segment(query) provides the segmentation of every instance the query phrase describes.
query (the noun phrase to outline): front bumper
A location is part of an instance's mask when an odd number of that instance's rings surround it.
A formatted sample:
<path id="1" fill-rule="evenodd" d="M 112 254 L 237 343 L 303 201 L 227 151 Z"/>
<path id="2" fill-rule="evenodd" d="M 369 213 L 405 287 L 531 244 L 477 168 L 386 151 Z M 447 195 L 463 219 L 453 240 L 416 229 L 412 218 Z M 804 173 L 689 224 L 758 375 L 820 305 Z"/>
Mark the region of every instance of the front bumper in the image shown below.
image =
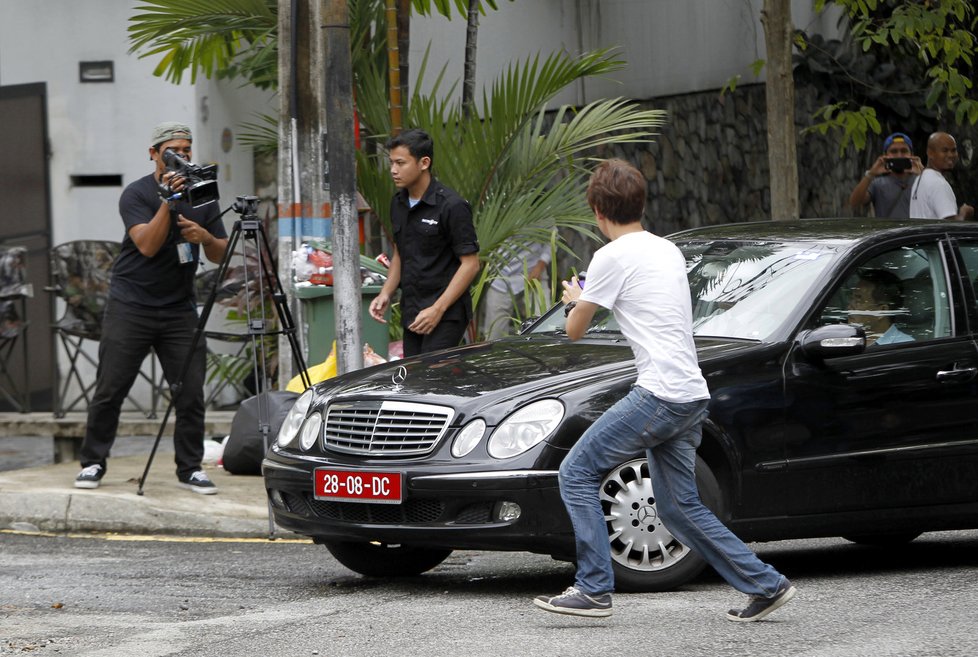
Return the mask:
<path id="1" fill-rule="evenodd" d="M 556 471 L 526 470 L 490 471 L 483 469 L 452 469 L 425 463 L 373 466 L 356 466 L 358 470 L 399 470 L 403 477 L 403 501 L 399 504 L 331 501 L 316 499 L 313 494 L 314 471 L 318 467 L 350 468 L 350 464 L 303 457 L 272 449 L 263 462 L 262 469 L 275 523 L 284 529 L 325 542 L 383 542 L 437 548 L 530 551 L 568 558 L 574 555 L 573 531 L 559 495 Z M 497 515 L 504 502 L 519 504 L 521 512 L 516 520 L 499 520 Z"/>

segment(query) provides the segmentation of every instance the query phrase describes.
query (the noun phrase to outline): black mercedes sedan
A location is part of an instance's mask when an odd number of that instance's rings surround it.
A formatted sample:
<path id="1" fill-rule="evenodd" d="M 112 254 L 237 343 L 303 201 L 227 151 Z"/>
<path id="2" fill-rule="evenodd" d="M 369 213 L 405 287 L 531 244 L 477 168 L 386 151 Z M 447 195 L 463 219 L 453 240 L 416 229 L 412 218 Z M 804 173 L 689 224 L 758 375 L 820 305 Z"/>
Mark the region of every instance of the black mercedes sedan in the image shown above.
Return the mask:
<path id="1" fill-rule="evenodd" d="M 978 224 L 858 219 L 744 223 L 689 230 L 670 236 L 686 256 L 699 361 L 713 396 L 698 455 L 697 476 L 701 498 L 746 542 L 837 535 L 861 543 L 902 545 L 925 531 L 978 528 Z M 262 464 L 273 517 L 280 527 L 314 538 L 351 570 L 374 577 L 418 574 L 436 566 L 455 549 L 530 551 L 574 560 L 573 533 L 558 492 L 557 471 L 562 458 L 591 422 L 627 391 L 635 377 L 632 353 L 610 313 L 599 314 L 583 339 L 572 343 L 563 332 L 564 313 L 558 305 L 517 336 L 428 354 L 354 372 L 314 386 L 298 399 Z M 618 591 L 647 591 L 672 589 L 695 577 L 704 565 L 657 517 L 654 486 L 643 453 L 608 472 L 601 490 Z"/>

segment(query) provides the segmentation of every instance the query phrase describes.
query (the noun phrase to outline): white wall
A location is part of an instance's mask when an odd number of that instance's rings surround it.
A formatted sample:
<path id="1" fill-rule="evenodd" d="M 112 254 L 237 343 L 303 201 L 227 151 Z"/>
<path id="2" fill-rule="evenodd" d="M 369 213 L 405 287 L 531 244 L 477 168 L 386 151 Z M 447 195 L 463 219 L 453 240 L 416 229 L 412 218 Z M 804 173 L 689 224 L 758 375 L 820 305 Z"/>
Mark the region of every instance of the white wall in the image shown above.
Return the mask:
<path id="1" fill-rule="evenodd" d="M 178 86 L 152 75 L 156 60 L 128 54 L 127 24 L 136 2 L 123 0 L 0 0 L 0 85 L 47 82 L 53 243 L 85 238 L 122 240 L 122 224 L 117 210 L 122 187 L 71 187 L 71 175 L 121 174 L 123 186 L 153 170 L 148 154 L 151 127 L 162 121 L 173 120 L 188 122 L 195 133 L 194 158 L 199 163 L 219 162 L 222 208 L 239 195 L 254 193 L 251 151 L 237 140 L 239 122 L 253 120 L 255 111 L 275 112 L 269 95 L 200 79 L 195 86 L 186 81 Z M 115 81 L 110 83 L 80 83 L 78 62 L 113 60 Z M 220 147 L 223 128 L 232 130 L 232 147 L 226 152 Z"/>
<path id="2" fill-rule="evenodd" d="M 0 85 L 46 82 L 47 90 L 53 244 L 79 239 L 123 239 L 123 226 L 118 213 L 118 200 L 124 186 L 154 170 L 148 154 L 152 127 L 161 121 L 184 121 L 194 130 L 194 160 L 200 164 L 218 162 L 222 210 L 239 196 L 255 194 L 251 149 L 240 145 L 240 122 L 257 122 L 257 113 L 278 113 L 271 94 L 240 88 L 240 83 L 219 83 L 200 79 L 194 86 L 187 81 L 178 86 L 153 75 L 156 58 L 141 59 L 128 53 L 127 26 L 137 2 L 130 0 L 0 0 Z M 79 61 L 114 61 L 114 83 L 80 83 Z M 122 187 L 72 187 L 71 175 L 121 174 Z M 149 387 L 140 380 L 134 389 L 134 397 L 148 403 Z M 94 378 L 94 369 L 81 364 L 86 380 Z M 224 216 L 229 230 L 237 216 L 233 211 Z M 222 142 L 224 129 L 230 130 L 231 140 Z M 95 357 L 95 346 L 90 344 L 89 354 Z M 3 157 L 16 157 L 16 153 L 4 153 Z M 64 354 L 58 356 L 65 370 Z"/>
<path id="3" fill-rule="evenodd" d="M 740 74 L 745 82 L 756 81 L 749 69 L 752 62 L 765 57 L 763 30 L 759 18 L 763 0 L 514 0 L 499 0 L 499 11 L 488 11 L 480 20 L 478 39 L 477 89 L 483 89 L 509 62 L 541 53 L 544 57 L 557 50 L 573 54 L 600 48 L 617 47 L 620 58 L 627 63 L 626 68 L 601 79 L 588 79 L 556 98 L 557 103 L 581 104 L 602 98 L 622 96 L 640 99 L 721 88 L 733 76 Z M 419 71 L 427 47 L 432 46 L 422 89 L 428 90 L 444 65 L 448 82 L 462 79 L 466 22 L 460 15 L 450 20 L 437 16 L 412 20 L 410 59 L 412 83 Z M 836 10 L 815 17 L 811 0 L 792 0 L 792 18 L 795 26 L 828 35 L 836 34 Z"/>

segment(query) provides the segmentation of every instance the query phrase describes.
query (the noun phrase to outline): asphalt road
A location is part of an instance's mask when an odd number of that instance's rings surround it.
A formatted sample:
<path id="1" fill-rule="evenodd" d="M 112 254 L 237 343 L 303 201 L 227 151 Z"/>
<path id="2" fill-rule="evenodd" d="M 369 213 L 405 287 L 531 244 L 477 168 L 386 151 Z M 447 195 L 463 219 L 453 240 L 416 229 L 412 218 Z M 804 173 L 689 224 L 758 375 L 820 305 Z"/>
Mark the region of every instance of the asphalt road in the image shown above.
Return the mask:
<path id="1" fill-rule="evenodd" d="M 359 578 L 335 562 L 322 547 L 303 542 L 223 542 L 158 538 L 38 536 L 0 533 L 0 655 L 272 657 L 316 655 L 398 657 L 455 655 L 472 656 L 680 655 L 684 656 L 799 655 L 818 657 L 967 656 L 978 654 L 975 611 L 978 606 L 978 531 L 929 534 L 908 545 L 888 550 L 856 546 L 839 539 L 757 544 L 758 552 L 790 576 L 799 588 L 799 596 L 763 623 L 737 624 L 724 620 L 725 609 L 742 603 L 742 597 L 712 575 L 674 593 L 615 595 L 615 615 L 609 619 L 576 619 L 540 612 L 529 603 L 536 594 L 558 592 L 571 582 L 572 567 L 545 557 L 520 553 L 458 552 L 426 576 L 384 581 Z"/>

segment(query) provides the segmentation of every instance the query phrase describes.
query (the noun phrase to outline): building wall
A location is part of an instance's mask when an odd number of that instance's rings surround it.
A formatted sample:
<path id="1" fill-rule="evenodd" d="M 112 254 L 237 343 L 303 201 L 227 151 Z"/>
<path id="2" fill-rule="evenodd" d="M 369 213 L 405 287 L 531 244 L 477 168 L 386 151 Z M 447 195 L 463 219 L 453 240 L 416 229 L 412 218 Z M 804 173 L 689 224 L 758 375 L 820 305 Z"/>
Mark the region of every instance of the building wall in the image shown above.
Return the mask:
<path id="1" fill-rule="evenodd" d="M 240 122 L 251 120 L 256 112 L 276 112 L 269 95 L 209 81 L 185 82 L 178 86 L 152 74 L 156 61 L 128 54 L 127 21 L 137 3 L 124 0 L 3 0 L 0 28 L 0 85 L 45 82 L 48 96 L 53 243 L 83 238 L 120 240 L 123 232 L 116 205 L 123 186 L 153 170 L 148 154 L 150 133 L 154 124 L 167 120 L 187 121 L 195 132 L 194 157 L 199 163 L 218 162 L 223 205 L 236 195 L 254 193 L 251 151 L 235 140 Z M 107 60 L 114 63 L 114 82 L 103 83 L 80 83 L 78 62 Z M 121 174 L 122 187 L 73 187 L 72 175 Z M 227 152 L 221 147 L 224 128 L 231 130 L 231 144 Z"/>
<path id="2" fill-rule="evenodd" d="M 751 63 L 766 56 L 760 16 L 762 0 L 498 0 L 499 11 L 488 10 L 479 20 L 476 89 L 490 83 L 511 61 L 561 51 L 573 54 L 604 48 L 614 48 L 627 67 L 605 77 L 585 80 L 558 96 L 556 103 L 581 104 L 608 97 L 653 98 L 722 88 L 732 76 L 741 75 L 746 83 L 765 79 L 751 74 Z M 428 90 L 444 66 L 447 82 L 462 80 L 466 23 L 458 14 L 450 20 L 437 16 L 412 20 L 410 57 L 411 75 L 413 82 L 427 53 L 427 71 L 420 88 Z M 830 36 L 836 35 L 837 9 L 831 8 L 819 16 L 813 13 L 811 0 L 791 0 L 793 24 Z"/>
<path id="3" fill-rule="evenodd" d="M 0 86 L 45 82 L 47 92 L 52 245 L 78 239 L 122 240 L 124 234 L 117 203 L 124 186 L 154 170 L 148 152 L 152 127 L 162 121 L 174 120 L 188 123 L 194 131 L 194 161 L 199 164 L 218 163 L 222 209 L 227 207 L 237 196 L 255 194 L 252 151 L 238 139 L 242 122 L 256 121 L 259 113 L 278 113 L 271 94 L 240 87 L 240 83 L 202 80 L 175 85 L 152 74 L 157 58 L 142 59 L 128 53 L 127 26 L 137 0 L 2 0 L 0 7 Z M 115 75 L 113 82 L 83 83 L 79 81 L 79 62 L 112 61 Z M 73 176 L 121 175 L 120 185 L 91 187 L 72 185 Z M 36 295 L 31 303 L 49 303 L 48 296 L 40 292 L 48 281 L 34 280 Z M 3 133 L 18 128 L 7 124 L 0 132 L 0 150 L 5 158 L 18 156 L 4 147 Z M 139 382 L 133 392 L 144 403 L 149 399 L 149 386 Z M 94 377 L 94 368 L 81 364 L 86 380 Z M 229 211 L 224 220 L 229 229 L 237 215 Z M 44 189 L 24 189 L 23 194 L 44 194 Z M 95 357 L 95 344 L 87 344 L 87 351 Z M 32 348 L 38 348 L 44 341 L 33 341 Z M 62 372 L 67 368 L 61 354 Z"/>

